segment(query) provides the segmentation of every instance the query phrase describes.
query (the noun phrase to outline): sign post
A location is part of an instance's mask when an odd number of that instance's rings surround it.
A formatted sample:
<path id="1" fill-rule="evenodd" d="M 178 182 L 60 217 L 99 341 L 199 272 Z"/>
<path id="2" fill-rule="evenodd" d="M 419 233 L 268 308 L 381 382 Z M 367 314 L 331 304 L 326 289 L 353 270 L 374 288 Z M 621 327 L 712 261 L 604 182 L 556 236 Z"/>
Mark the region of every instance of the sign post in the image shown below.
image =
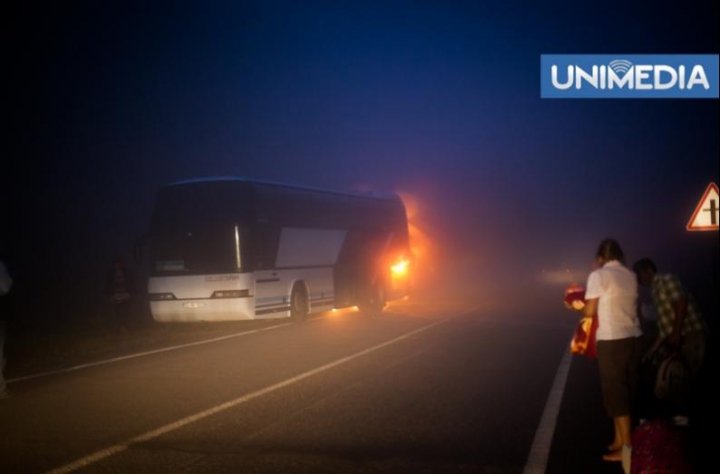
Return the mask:
<path id="1" fill-rule="evenodd" d="M 718 227 L 720 219 L 720 201 L 718 191 L 718 185 L 714 183 L 710 183 L 707 188 L 686 227 L 688 231 L 718 231 Z"/>

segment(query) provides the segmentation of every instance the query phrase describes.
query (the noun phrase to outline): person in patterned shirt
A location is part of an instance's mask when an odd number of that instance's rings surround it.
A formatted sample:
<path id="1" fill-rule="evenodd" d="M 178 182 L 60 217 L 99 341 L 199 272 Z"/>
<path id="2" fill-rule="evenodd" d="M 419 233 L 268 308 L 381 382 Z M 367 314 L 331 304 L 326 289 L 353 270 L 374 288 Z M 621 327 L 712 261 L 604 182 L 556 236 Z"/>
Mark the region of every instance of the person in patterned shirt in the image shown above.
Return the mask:
<path id="1" fill-rule="evenodd" d="M 699 309 L 692 295 L 686 290 L 677 276 L 670 274 L 658 274 L 656 265 L 651 259 L 645 258 L 636 262 L 633 267 L 640 285 L 651 287 L 652 291 L 653 302 L 657 313 L 658 337 L 648 354 L 652 354 L 661 344 L 666 343 L 671 347 L 679 349 L 686 363 L 692 379 L 696 379 L 700 371 L 705 354 L 707 335 L 707 327 Z"/>

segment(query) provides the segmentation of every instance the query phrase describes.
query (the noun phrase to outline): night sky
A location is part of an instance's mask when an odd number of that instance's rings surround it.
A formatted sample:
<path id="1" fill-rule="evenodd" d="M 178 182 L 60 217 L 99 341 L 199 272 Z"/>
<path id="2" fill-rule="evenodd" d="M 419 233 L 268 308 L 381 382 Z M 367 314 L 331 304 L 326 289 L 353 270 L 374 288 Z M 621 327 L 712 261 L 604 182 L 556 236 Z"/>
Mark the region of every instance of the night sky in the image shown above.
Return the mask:
<path id="1" fill-rule="evenodd" d="M 20 4 L 7 14 L 5 74 L 10 126 L 2 166 L 4 203 L 3 250 L 20 292 L 30 299 L 96 300 L 103 295 L 100 282 L 115 255 L 129 258 L 133 240 L 146 230 L 158 187 L 177 180 L 203 176 L 235 175 L 345 191 L 407 192 L 418 200 L 419 224 L 435 245 L 432 258 L 439 286 L 464 282 L 483 296 L 493 285 L 518 286 L 514 297 L 532 307 L 537 294 L 559 299 L 564 286 L 542 276 L 567 270 L 586 274 L 600 239 L 613 235 L 625 248 L 629 263 L 645 255 L 698 286 L 698 291 L 717 294 L 718 233 L 686 233 L 685 226 L 708 183 L 718 181 L 718 100 L 540 100 L 540 54 L 718 54 L 718 2 L 584 3 L 539 2 L 525 7 L 513 2 L 273 2 L 122 2 L 70 1 Z M 525 291 L 530 282 L 538 283 L 536 293 Z"/>

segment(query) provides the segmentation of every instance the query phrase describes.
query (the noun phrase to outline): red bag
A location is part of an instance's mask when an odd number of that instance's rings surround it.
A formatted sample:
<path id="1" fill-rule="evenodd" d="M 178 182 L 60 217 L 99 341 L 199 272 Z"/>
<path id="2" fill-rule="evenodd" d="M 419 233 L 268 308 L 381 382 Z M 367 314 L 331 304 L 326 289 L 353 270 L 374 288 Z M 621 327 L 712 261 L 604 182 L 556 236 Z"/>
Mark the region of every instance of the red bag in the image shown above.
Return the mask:
<path id="1" fill-rule="evenodd" d="M 598 319 L 596 314 L 591 317 L 584 317 L 579 321 L 570 345 L 570 350 L 572 354 L 581 355 L 591 358 L 597 358 L 596 337 L 596 333 L 598 326 Z"/>
<path id="2" fill-rule="evenodd" d="M 585 305 L 585 291 L 584 287 L 575 284 L 571 284 L 565 291 L 564 300 L 565 306 L 569 309 L 577 311 L 581 311 Z"/>
<path id="3" fill-rule="evenodd" d="M 690 458 L 689 435 L 687 427 L 674 425 L 670 420 L 652 420 L 641 424 L 632 431 L 632 439 L 631 474 L 689 474 L 693 472 L 693 466 Z"/>
<path id="4" fill-rule="evenodd" d="M 582 317 L 579 321 L 573 337 L 570 344 L 570 351 L 572 354 L 583 355 L 590 358 L 597 358 L 596 339 L 596 333 L 598 326 L 598 318 L 596 313 L 591 317 Z M 583 310 L 585 306 L 585 288 L 576 284 L 572 284 L 565 290 L 564 303 L 567 308 L 579 312 Z"/>

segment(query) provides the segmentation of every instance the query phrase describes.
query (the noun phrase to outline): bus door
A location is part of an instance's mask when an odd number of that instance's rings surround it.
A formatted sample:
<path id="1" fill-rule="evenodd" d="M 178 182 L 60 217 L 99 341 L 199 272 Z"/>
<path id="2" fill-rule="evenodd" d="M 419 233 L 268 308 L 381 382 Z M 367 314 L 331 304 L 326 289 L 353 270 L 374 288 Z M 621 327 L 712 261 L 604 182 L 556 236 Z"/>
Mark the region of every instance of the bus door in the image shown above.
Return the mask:
<path id="1" fill-rule="evenodd" d="M 255 271 L 255 315 L 259 317 L 279 317 L 286 316 L 286 311 L 290 310 L 290 305 L 286 289 L 286 285 L 282 280 L 280 271 L 273 269 L 268 270 Z"/>

